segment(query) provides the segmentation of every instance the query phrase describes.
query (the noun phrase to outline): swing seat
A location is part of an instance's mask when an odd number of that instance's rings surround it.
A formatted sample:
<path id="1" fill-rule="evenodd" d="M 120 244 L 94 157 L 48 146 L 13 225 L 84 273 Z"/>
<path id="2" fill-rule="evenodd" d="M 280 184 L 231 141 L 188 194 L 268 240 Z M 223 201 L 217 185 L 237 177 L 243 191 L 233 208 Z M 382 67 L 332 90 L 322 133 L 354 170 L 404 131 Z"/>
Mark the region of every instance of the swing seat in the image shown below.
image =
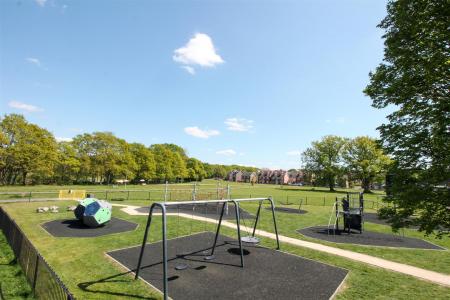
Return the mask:
<path id="1" fill-rule="evenodd" d="M 241 241 L 245 243 L 254 244 L 258 244 L 260 242 L 259 238 L 252 236 L 244 236 L 246 237 L 241 237 Z"/>

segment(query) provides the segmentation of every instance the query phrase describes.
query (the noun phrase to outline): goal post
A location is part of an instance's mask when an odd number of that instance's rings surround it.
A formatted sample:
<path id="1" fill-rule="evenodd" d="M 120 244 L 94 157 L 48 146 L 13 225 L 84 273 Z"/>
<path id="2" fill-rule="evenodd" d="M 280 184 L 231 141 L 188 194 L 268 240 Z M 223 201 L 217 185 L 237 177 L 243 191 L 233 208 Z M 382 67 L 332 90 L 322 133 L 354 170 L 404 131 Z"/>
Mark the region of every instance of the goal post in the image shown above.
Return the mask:
<path id="1" fill-rule="evenodd" d="M 61 200 L 80 200 L 86 198 L 86 190 L 60 190 L 59 193 L 58 198 Z"/>

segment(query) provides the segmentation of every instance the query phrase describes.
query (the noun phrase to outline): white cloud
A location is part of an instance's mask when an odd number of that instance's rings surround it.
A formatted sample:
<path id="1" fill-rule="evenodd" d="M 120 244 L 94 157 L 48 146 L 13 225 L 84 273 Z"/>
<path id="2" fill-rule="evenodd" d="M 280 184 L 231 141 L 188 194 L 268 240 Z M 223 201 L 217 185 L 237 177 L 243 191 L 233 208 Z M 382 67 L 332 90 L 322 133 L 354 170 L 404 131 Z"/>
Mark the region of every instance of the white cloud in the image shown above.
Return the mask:
<path id="1" fill-rule="evenodd" d="M 10 107 L 16 109 L 22 110 L 28 112 L 34 112 L 43 111 L 43 109 L 39 107 L 29 104 L 28 104 L 14 100 L 13 100 L 8 103 L 9 108 Z"/>
<path id="2" fill-rule="evenodd" d="M 27 57 L 29 58 L 26 58 L 26 61 L 39 67 L 41 67 L 42 66 L 40 60 L 36 58 L 31 57 Z"/>
<path id="3" fill-rule="evenodd" d="M 44 7 L 47 1 L 48 0 L 35 0 L 35 1 L 39 6 Z"/>
<path id="4" fill-rule="evenodd" d="M 181 66 L 181 68 L 185 69 L 189 74 L 194 75 L 195 75 L 195 69 L 193 67 L 189 66 Z"/>
<path id="5" fill-rule="evenodd" d="M 174 50 L 173 60 L 178 63 L 182 64 L 184 69 L 191 74 L 195 73 L 193 66 L 209 67 L 213 67 L 217 65 L 225 62 L 220 55 L 216 53 L 216 50 L 213 43 L 211 38 L 207 34 L 201 33 L 196 33 L 188 42 L 185 46 Z"/>
<path id="6" fill-rule="evenodd" d="M 227 149 L 225 150 L 221 150 L 216 152 L 216 154 L 228 156 L 232 156 L 236 155 L 236 151 L 232 149 Z"/>
<path id="7" fill-rule="evenodd" d="M 216 136 L 220 134 L 221 133 L 217 130 L 203 130 L 196 126 L 192 126 L 194 127 L 188 127 L 184 128 L 185 133 L 189 135 L 191 135 L 195 137 L 202 138 L 206 139 L 212 136 Z"/>
<path id="8" fill-rule="evenodd" d="M 288 151 L 286 154 L 290 156 L 297 156 L 301 155 L 301 151 L 297 150 L 291 150 L 293 151 Z"/>
<path id="9" fill-rule="evenodd" d="M 64 137 L 57 137 L 55 138 L 57 142 L 71 142 L 73 139 L 72 138 Z"/>
<path id="10" fill-rule="evenodd" d="M 233 131 L 238 131 L 243 132 L 248 131 L 253 128 L 253 120 L 248 120 L 244 118 L 227 118 L 224 123 L 227 125 L 227 129 Z"/>

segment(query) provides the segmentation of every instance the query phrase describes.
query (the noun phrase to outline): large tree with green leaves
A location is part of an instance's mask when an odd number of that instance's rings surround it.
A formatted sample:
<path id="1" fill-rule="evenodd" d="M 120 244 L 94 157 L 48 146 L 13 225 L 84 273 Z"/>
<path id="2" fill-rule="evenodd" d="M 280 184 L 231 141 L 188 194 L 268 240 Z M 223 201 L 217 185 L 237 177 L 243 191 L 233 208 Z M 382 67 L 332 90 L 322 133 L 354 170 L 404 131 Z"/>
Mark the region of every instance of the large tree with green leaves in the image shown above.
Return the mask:
<path id="1" fill-rule="evenodd" d="M 450 168 L 450 57 L 449 3 L 445 0 L 418 0 L 410 1 L 388 1 L 387 15 L 378 26 L 384 30 L 385 48 L 383 61 L 370 76 L 370 82 L 364 91 L 372 100 L 372 106 L 381 109 L 389 106 L 395 111 L 388 116 L 388 122 L 379 127 L 383 144 L 388 153 L 396 160 L 391 170 L 392 186 L 388 200 L 395 204 L 394 208 L 384 208 L 383 215 L 391 217 L 395 229 L 410 221 L 420 225 L 420 230 L 430 233 L 436 230 L 449 234 L 450 222 L 450 194 L 449 190 Z M 418 217 L 411 220 L 413 213 Z"/>
<path id="2" fill-rule="evenodd" d="M 140 180 L 151 180 L 155 179 L 156 175 L 156 165 L 154 156 L 151 150 L 144 145 L 139 143 L 133 143 L 129 145 L 130 151 L 135 163 L 134 178 L 134 182 L 140 182 Z"/>
<path id="3" fill-rule="evenodd" d="M 343 137 L 329 135 L 324 137 L 319 141 L 312 142 L 312 146 L 304 151 L 302 155 L 305 170 L 314 174 L 319 178 L 326 182 L 330 190 L 333 191 L 336 183 L 336 179 L 343 171 L 342 151 L 346 141 Z"/>
<path id="4" fill-rule="evenodd" d="M 360 136 L 348 141 L 344 147 L 343 153 L 343 157 L 346 167 L 352 178 L 358 179 L 360 180 L 365 193 L 370 192 L 370 188 L 375 179 L 385 176 L 387 168 L 390 163 L 390 159 L 383 151 L 375 139 L 365 136 Z"/>
<path id="5" fill-rule="evenodd" d="M 15 184 L 19 179 L 23 185 L 30 179 L 35 183 L 41 182 L 45 183 L 53 176 L 54 165 L 57 160 L 57 144 L 54 137 L 49 131 L 34 124 L 28 123 L 22 115 L 12 114 L 6 116 L 1 120 L 0 125 L 2 149 L 0 176 L 1 181 L 5 184 Z"/>

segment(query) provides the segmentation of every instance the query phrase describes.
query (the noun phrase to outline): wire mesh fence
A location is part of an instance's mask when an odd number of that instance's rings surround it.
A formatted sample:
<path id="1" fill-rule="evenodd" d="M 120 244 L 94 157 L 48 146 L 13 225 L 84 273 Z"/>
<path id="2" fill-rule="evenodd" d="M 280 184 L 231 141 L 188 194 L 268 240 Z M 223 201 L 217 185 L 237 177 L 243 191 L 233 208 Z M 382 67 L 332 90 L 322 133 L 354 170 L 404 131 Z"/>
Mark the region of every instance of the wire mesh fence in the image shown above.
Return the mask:
<path id="1" fill-rule="evenodd" d="M 34 295 L 38 299 L 47 299 L 54 300 L 65 299 L 75 299 L 65 286 L 58 276 L 33 245 L 11 217 L 0 206 L 0 228 L 3 232 L 14 253 L 16 258 L 33 290 Z"/>

